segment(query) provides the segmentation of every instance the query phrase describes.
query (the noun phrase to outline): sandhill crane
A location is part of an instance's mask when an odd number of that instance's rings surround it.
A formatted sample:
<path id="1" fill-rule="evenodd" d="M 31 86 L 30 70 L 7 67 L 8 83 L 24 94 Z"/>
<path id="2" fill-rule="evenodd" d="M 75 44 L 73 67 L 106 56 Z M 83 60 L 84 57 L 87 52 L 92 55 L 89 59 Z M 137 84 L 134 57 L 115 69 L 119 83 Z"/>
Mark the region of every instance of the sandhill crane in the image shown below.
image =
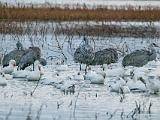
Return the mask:
<path id="1" fill-rule="evenodd" d="M 137 50 L 127 55 L 123 58 L 122 64 L 124 67 L 127 66 L 132 66 L 141 67 L 149 62 L 149 61 L 156 60 L 157 55 L 156 52 L 155 47 L 160 47 L 154 43 L 153 43 L 151 44 L 150 44 L 148 48 L 150 50 L 143 50 L 145 49 L 139 50 Z"/>

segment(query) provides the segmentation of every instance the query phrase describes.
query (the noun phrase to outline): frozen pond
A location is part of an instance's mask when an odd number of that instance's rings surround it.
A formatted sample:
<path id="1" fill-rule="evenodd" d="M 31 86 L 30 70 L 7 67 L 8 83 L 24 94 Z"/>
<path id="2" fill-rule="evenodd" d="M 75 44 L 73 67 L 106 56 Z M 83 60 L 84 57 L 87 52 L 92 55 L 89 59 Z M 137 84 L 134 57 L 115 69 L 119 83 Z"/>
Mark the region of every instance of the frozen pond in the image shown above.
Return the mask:
<path id="1" fill-rule="evenodd" d="M 20 79 L 7 80 L 8 85 L 5 87 L 0 87 L 0 120 L 98 120 L 111 119 L 116 120 L 123 119 L 152 120 L 150 119 L 157 120 L 160 118 L 159 112 L 160 113 L 160 95 L 149 95 L 146 93 L 131 93 L 123 95 L 118 93 L 110 92 L 107 87 L 106 84 L 102 85 L 91 84 L 86 81 L 76 81 L 76 89 L 74 94 L 66 94 L 52 85 L 47 85 L 39 84 L 39 85 L 33 95 L 31 97 L 31 93 L 34 89 L 37 83 L 38 82 L 31 82 L 23 81 Z M 33 44 L 40 47 L 42 51 L 42 56 L 47 59 L 49 65 L 44 68 L 48 72 L 54 72 L 55 70 L 54 66 L 59 67 L 53 63 L 65 57 L 60 53 L 62 52 L 66 55 L 67 59 L 66 63 L 73 67 L 72 72 L 77 72 L 79 68 L 79 65 L 75 64 L 72 57 L 73 53 L 83 38 L 78 36 L 73 36 L 72 41 L 69 41 L 70 38 L 63 35 L 55 36 L 50 34 L 44 35 L 28 35 L 6 34 L 0 34 L 0 38 L 1 42 L 0 46 L 1 50 L 0 53 L 7 53 L 12 50 L 15 49 L 15 45 L 18 40 L 20 40 L 26 49 Z M 141 49 L 147 47 L 150 43 L 154 42 L 160 45 L 159 38 L 124 38 L 116 37 L 112 38 L 102 37 L 88 37 L 88 39 L 91 39 L 91 43 L 94 47 L 95 52 L 96 51 L 103 48 L 112 47 L 116 48 L 120 50 L 124 50 L 129 49 L 128 52 L 130 52 L 136 49 Z M 133 112 L 136 107 L 136 103 L 140 105 L 142 113 L 133 116 Z M 59 43 L 62 49 L 57 48 Z M 149 110 L 149 105 L 152 104 L 150 112 Z M 71 47 L 69 47 L 69 42 L 72 42 Z M 67 72 L 61 73 L 65 75 L 68 74 Z M 121 56 L 119 62 L 121 62 Z M 81 72 L 84 74 L 84 71 Z"/>

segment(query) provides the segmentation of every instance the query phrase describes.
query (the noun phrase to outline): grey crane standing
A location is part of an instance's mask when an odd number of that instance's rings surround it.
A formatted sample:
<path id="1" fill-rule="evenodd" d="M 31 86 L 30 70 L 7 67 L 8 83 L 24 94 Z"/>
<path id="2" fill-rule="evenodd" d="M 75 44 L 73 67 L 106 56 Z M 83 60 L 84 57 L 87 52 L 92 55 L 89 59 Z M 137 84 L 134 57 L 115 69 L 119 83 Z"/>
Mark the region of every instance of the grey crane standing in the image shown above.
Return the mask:
<path id="1" fill-rule="evenodd" d="M 8 66 L 9 65 L 9 61 L 13 59 L 14 60 L 16 61 L 16 64 L 19 64 L 19 62 L 22 56 L 25 52 L 25 50 L 23 50 L 23 46 L 19 41 L 16 43 L 17 49 L 12 51 L 5 55 L 2 61 L 3 67 Z"/>
<path id="2" fill-rule="evenodd" d="M 117 49 L 112 48 L 108 48 L 106 49 L 105 49 L 95 52 L 95 56 L 93 61 L 92 64 L 93 65 L 98 65 L 109 64 L 117 62 L 118 58 L 118 54 L 116 50 Z"/>
<path id="3" fill-rule="evenodd" d="M 93 52 L 93 48 L 89 45 L 88 40 L 84 37 L 83 43 L 77 48 L 74 54 L 74 61 L 77 62 L 86 64 L 87 66 L 90 65 L 98 65 L 109 64 L 117 62 L 118 58 L 118 54 L 116 49 L 112 48 L 109 48 L 105 49 L 95 52 Z"/>
<path id="4" fill-rule="evenodd" d="M 18 68 L 23 70 L 27 67 L 33 64 L 33 71 L 34 69 L 34 64 L 35 60 L 39 60 L 41 55 L 41 52 L 39 47 L 29 47 L 28 51 L 27 49 L 24 55 L 23 53 L 23 56 L 22 56 L 18 65 Z"/>
<path id="5" fill-rule="evenodd" d="M 139 50 L 137 50 L 125 56 L 122 61 L 122 65 L 125 67 L 126 66 L 132 66 L 141 67 L 148 63 L 149 61 L 156 60 L 157 55 L 156 52 L 155 47 L 160 47 L 154 43 L 153 43 L 149 45 L 148 50 L 143 50 L 145 49 Z"/>
<path id="6" fill-rule="evenodd" d="M 78 48 L 76 50 L 74 54 L 74 61 L 77 62 L 81 63 L 86 64 L 86 69 L 84 70 L 86 70 L 88 65 L 92 64 L 92 62 L 94 58 L 94 54 L 93 49 L 89 44 L 88 38 L 87 40 L 84 36 L 84 38 L 82 42 Z M 81 67 L 80 65 L 80 69 L 81 71 Z"/>

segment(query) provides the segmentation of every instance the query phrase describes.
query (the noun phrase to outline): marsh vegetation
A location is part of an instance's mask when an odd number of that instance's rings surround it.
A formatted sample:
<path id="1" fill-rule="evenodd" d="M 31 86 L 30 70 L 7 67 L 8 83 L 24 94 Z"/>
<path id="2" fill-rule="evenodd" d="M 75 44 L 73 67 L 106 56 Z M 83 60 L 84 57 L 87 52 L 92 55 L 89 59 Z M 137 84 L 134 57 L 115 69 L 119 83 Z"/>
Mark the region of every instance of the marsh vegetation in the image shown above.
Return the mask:
<path id="1" fill-rule="evenodd" d="M 116 80 L 120 76 L 116 76 L 116 72 L 108 78 L 104 80 L 104 84 L 92 84 L 88 81 L 84 80 L 85 70 L 85 65 L 82 65 L 81 71 L 79 71 L 79 64 L 74 62 L 73 55 L 76 49 L 81 43 L 84 36 L 89 40 L 89 44 L 92 45 L 94 52 L 108 48 L 115 48 L 118 52 L 118 62 L 108 66 L 108 70 L 121 69 L 121 63 L 124 56 L 138 49 L 145 49 L 151 42 L 160 45 L 159 36 L 160 38 L 160 25 L 159 21 L 160 17 L 160 8 L 151 6 L 139 6 L 135 7 L 131 6 L 96 6 L 93 8 L 89 8 L 85 5 L 81 6 L 78 5 L 73 7 L 66 5 L 65 6 L 48 4 L 36 6 L 32 4 L 28 5 L 17 4 L 13 6 L 6 4 L 0 4 L 0 38 L 1 42 L 0 47 L 0 55 L 2 57 L 12 50 L 16 48 L 15 44 L 19 41 L 23 44 L 24 49 L 30 46 L 37 46 L 41 49 L 42 57 L 46 59 L 48 64 L 44 67 L 45 73 L 40 81 L 28 81 L 21 79 L 17 79 L 7 80 L 7 87 L 0 87 L 0 119 L 5 120 L 13 119 L 18 120 L 66 120 L 86 120 L 91 119 L 95 120 L 108 119 L 108 120 L 115 119 L 120 120 L 129 119 L 133 120 L 146 119 L 159 119 L 160 104 L 159 103 L 159 95 L 148 94 L 148 91 L 142 92 L 137 91 L 126 93 L 122 91 L 118 93 L 110 91 L 108 87 L 108 81 Z M 104 66 L 90 66 L 90 69 L 97 71 L 101 71 Z M 155 64 L 149 63 L 147 67 L 151 69 L 155 68 Z M 159 58 L 159 51 L 157 51 L 158 56 Z M 72 86 L 67 87 L 68 84 Z"/>

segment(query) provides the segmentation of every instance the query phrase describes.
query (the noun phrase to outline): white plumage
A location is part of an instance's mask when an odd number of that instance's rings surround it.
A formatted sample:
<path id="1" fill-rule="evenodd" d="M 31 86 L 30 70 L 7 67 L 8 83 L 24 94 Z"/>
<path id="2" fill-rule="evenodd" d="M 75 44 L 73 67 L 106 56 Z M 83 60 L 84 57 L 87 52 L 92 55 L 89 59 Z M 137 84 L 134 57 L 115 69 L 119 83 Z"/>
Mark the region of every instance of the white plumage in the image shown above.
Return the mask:
<path id="1" fill-rule="evenodd" d="M 9 66 L 2 68 L 2 73 L 7 74 L 12 74 L 12 72 L 13 72 L 16 65 L 16 61 L 14 60 L 10 60 L 9 65 Z"/>
<path id="2" fill-rule="evenodd" d="M 89 80 L 92 82 L 90 83 L 97 84 L 104 84 L 105 75 L 104 77 L 105 73 L 101 72 L 90 71 L 84 76 L 85 80 Z"/>
<path id="3" fill-rule="evenodd" d="M 27 74 L 28 76 L 29 71 L 25 70 L 17 70 L 19 71 L 16 70 L 12 73 L 14 79 L 15 78 L 26 78 Z"/>
<path id="4" fill-rule="evenodd" d="M 44 74 L 42 68 L 43 70 L 42 66 L 41 66 L 39 61 L 37 61 L 39 60 L 35 61 L 34 65 L 35 63 L 35 71 L 28 71 L 28 73 L 26 77 L 27 80 L 32 81 L 36 81 L 40 80 L 42 74 L 43 75 Z"/>
<path id="5" fill-rule="evenodd" d="M 155 94 L 159 92 L 160 92 L 160 77 L 158 76 L 157 76 L 156 72 L 158 71 L 153 71 L 155 72 L 151 72 L 148 76 L 148 79 L 145 80 L 146 85 L 149 92 L 150 93 Z"/>
<path id="6" fill-rule="evenodd" d="M 6 86 L 7 84 L 7 82 L 5 78 L 1 75 L 0 76 L 0 86 Z"/>

